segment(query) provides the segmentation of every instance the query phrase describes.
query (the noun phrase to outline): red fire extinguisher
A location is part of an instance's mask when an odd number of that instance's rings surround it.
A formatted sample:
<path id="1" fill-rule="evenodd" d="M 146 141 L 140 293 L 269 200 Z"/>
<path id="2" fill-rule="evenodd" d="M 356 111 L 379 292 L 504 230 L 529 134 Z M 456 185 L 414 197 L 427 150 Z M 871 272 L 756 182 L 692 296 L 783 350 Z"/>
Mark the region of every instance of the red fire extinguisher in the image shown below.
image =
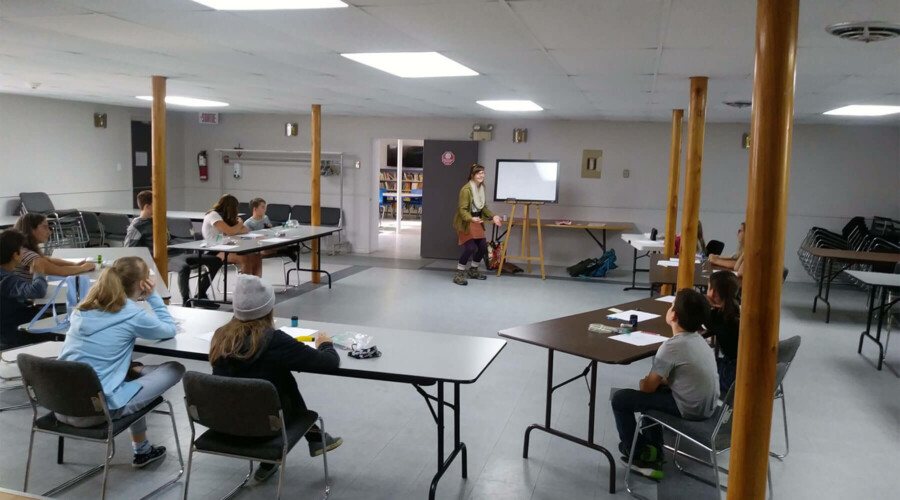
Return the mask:
<path id="1" fill-rule="evenodd" d="M 201 181 L 208 181 L 208 163 L 207 152 L 204 150 L 199 153 L 198 154 L 197 158 L 199 170 L 199 176 Z"/>

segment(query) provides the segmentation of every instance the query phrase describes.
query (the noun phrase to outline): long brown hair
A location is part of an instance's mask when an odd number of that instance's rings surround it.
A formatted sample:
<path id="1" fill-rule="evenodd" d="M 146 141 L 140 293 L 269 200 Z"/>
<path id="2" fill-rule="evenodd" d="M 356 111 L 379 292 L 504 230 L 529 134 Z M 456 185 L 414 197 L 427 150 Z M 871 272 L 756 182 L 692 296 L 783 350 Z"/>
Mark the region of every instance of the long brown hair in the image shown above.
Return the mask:
<path id="1" fill-rule="evenodd" d="M 709 285 L 723 303 L 722 308 L 722 317 L 727 322 L 735 321 L 739 320 L 740 311 L 740 307 L 737 301 L 737 295 L 739 287 L 739 283 L 737 277 L 730 271 L 717 271 L 710 276 Z"/>
<path id="2" fill-rule="evenodd" d="M 230 194 L 226 194 L 221 196 L 208 213 L 212 211 L 217 211 L 227 225 L 235 225 L 237 222 L 239 203 L 236 197 Z"/>
<path id="3" fill-rule="evenodd" d="M 468 179 L 470 182 L 479 171 L 485 171 L 485 167 L 476 163 L 471 166 L 469 174 Z"/>
<path id="4" fill-rule="evenodd" d="M 254 356 L 262 343 L 265 330 L 274 326 L 274 312 L 270 311 L 266 316 L 250 321 L 242 321 L 233 317 L 229 322 L 215 331 L 210 347 L 209 358 L 210 363 L 214 364 L 221 360 L 231 357 L 239 359 L 248 359 Z M 249 338 L 249 346 L 244 346 Z"/>
<path id="5" fill-rule="evenodd" d="M 140 257 L 132 256 L 118 258 L 112 266 L 105 269 L 101 274 L 96 284 L 91 287 L 85 299 L 76 308 L 83 311 L 99 309 L 105 312 L 115 313 L 121 310 L 126 303 L 127 298 L 133 294 L 141 281 L 149 278 L 149 269 L 147 265 Z"/>
<path id="6" fill-rule="evenodd" d="M 44 255 L 40 248 L 40 244 L 36 239 L 34 235 L 35 229 L 46 220 L 46 216 L 34 212 L 21 215 L 14 225 L 14 229 L 18 231 L 24 235 L 25 239 L 23 247 L 36 253 L 42 256 Z"/>

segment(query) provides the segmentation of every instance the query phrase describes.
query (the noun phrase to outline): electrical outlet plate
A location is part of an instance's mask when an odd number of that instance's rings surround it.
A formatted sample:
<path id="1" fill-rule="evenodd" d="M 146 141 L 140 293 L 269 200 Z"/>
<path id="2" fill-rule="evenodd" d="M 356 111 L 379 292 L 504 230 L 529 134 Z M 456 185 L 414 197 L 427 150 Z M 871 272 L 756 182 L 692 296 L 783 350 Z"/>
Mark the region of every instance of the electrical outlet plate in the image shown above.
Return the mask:
<path id="1" fill-rule="evenodd" d="M 630 170 L 628 169 L 624 169 L 623 172 L 623 178 L 629 178 L 630 176 Z"/>
<path id="2" fill-rule="evenodd" d="M 602 150 L 583 150 L 582 166 L 581 171 L 581 178 L 601 178 L 602 162 Z"/>

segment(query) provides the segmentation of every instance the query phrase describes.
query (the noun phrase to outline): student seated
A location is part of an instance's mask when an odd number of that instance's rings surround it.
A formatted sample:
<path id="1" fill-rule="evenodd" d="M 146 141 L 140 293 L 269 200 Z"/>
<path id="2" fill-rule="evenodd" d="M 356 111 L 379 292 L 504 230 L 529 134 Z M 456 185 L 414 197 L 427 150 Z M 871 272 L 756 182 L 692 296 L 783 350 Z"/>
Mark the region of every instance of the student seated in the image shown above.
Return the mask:
<path id="1" fill-rule="evenodd" d="M 147 265 L 141 258 L 132 256 L 117 259 L 111 267 L 105 269 L 70 318 L 71 322 L 59 360 L 87 363 L 96 371 L 113 420 L 139 411 L 181 380 L 185 370 L 183 365 L 171 361 L 155 366 L 143 366 L 130 360 L 136 338 L 157 339 L 169 339 L 176 335 L 176 324 L 155 288 Z M 146 435 L 146 423 L 143 417 L 130 427 L 134 455 L 132 461 L 133 467 L 140 468 L 165 457 L 166 447 L 151 445 Z M 56 414 L 56 418 L 66 424 L 78 427 L 93 427 L 104 422 L 104 417 L 72 417 Z M 136 303 L 144 299 L 153 311 L 151 313 Z"/>
<path id="2" fill-rule="evenodd" d="M 206 266 L 209 272 L 200 274 L 198 288 L 198 298 L 202 300 L 208 299 L 207 292 L 213 278 L 222 265 L 222 260 L 213 255 L 201 255 L 192 254 L 184 256 L 187 265 L 178 271 L 178 285 L 183 304 L 190 305 L 189 300 L 191 296 L 189 283 L 192 270 L 196 270 L 201 265 Z M 137 203 L 140 208 L 140 215 L 133 219 L 127 230 L 124 243 L 124 247 L 146 247 L 154 254 L 153 239 L 153 220 L 152 191 L 145 190 L 138 193 L 137 198 Z"/>
<path id="3" fill-rule="evenodd" d="M 234 317 L 230 322 L 216 330 L 211 342 L 209 358 L 215 375 L 269 380 L 277 390 L 286 421 L 307 408 L 291 371 L 320 370 L 336 369 L 339 365 L 340 359 L 330 338 L 323 333 L 319 333 L 315 340 L 315 350 L 274 327 L 273 309 L 275 300 L 273 287 L 254 276 L 242 274 L 238 276 L 233 298 Z M 321 430 L 315 425 L 306 435 L 311 457 L 323 454 Z M 258 481 L 266 481 L 277 469 L 277 465 L 261 463 L 253 476 Z M 328 452 L 341 445 L 343 441 L 340 437 L 333 437 L 325 433 L 326 447 Z"/>
<path id="4" fill-rule="evenodd" d="M 707 295 L 711 308 L 710 320 L 706 323 L 708 332 L 714 335 L 719 348 L 720 356 L 716 358 L 720 394 L 724 395 L 735 381 L 740 321 L 740 308 L 737 298 L 739 287 L 739 282 L 736 276 L 728 271 L 719 271 L 711 274 L 707 291 Z"/>
<path id="5" fill-rule="evenodd" d="M 222 196 L 206 214 L 202 223 L 202 236 L 209 246 L 220 244 L 223 236 L 235 236 L 248 233 L 249 229 L 244 224 L 242 219 L 237 215 L 239 203 L 233 195 L 227 194 Z M 224 261 L 227 254 L 227 261 L 238 265 L 244 274 L 251 274 L 262 277 L 262 261 L 260 253 L 242 255 L 219 253 L 218 258 Z"/>
<path id="6" fill-rule="evenodd" d="M 705 419 L 712 415 L 717 405 L 719 391 L 714 354 L 698 331 L 708 319 L 710 310 L 709 304 L 703 295 L 691 289 L 681 289 L 677 294 L 674 302 L 666 314 L 666 321 L 671 328 L 672 336 L 661 345 L 654 359 L 650 372 L 639 383 L 640 390 L 622 389 L 614 394 L 611 402 L 620 440 L 619 450 L 623 455 L 623 460 L 627 462 L 636 429 L 635 413 L 650 410 L 657 410 L 687 419 Z M 661 427 L 657 425 L 646 429 L 638 437 L 633 463 L 639 472 L 655 479 L 662 479 L 662 451 L 663 439 Z"/>
<path id="7" fill-rule="evenodd" d="M 710 263 L 711 263 L 725 269 L 730 269 L 736 271 L 740 277 L 742 271 L 744 256 L 744 240 L 745 224 L 743 221 L 740 225 L 737 233 L 738 245 L 737 251 L 731 257 L 723 257 L 719 255 L 710 255 L 709 258 Z"/>
<path id="8" fill-rule="evenodd" d="M 255 198 L 248 202 L 253 215 L 243 223 L 250 231 L 254 231 L 274 227 L 266 214 L 267 204 L 265 200 L 261 198 Z"/>
<path id="9" fill-rule="evenodd" d="M 0 348 L 4 349 L 26 345 L 37 341 L 37 336 L 18 331 L 18 326 L 29 322 L 39 312 L 39 308 L 32 305 L 30 300 L 46 296 L 47 280 L 42 272 L 40 259 L 31 263 L 32 279 L 26 280 L 14 272 L 21 260 L 25 238 L 20 232 L 10 229 L 0 233 Z"/>
<path id="10" fill-rule="evenodd" d="M 51 230 L 45 216 L 37 213 L 29 213 L 21 215 L 13 227 L 25 237 L 20 264 L 15 268 L 15 273 L 27 281 L 32 279 L 31 264 L 36 261 L 40 261 L 40 267 L 46 275 L 61 276 L 70 276 L 95 270 L 95 264 L 85 260 L 74 262 L 45 256 L 41 249 L 41 245 L 45 244 L 51 236 Z"/>

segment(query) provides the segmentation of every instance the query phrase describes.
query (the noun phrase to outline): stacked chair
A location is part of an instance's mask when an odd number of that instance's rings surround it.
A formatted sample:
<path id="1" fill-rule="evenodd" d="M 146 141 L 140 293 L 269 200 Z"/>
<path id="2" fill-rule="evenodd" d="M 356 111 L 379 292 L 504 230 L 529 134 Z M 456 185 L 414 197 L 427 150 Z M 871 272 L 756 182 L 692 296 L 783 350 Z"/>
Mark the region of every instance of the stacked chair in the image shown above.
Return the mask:
<path id="1" fill-rule="evenodd" d="M 839 234 L 820 227 L 811 228 L 804 239 L 798 251 L 798 256 L 806 272 L 817 282 L 821 277 L 822 271 L 822 260 L 808 252 L 805 247 L 821 248 L 870 252 L 900 253 L 900 221 L 878 216 L 874 217 L 871 228 L 866 225 L 865 217 L 858 216 L 851 219 L 844 227 Z M 891 272 L 891 269 L 881 269 L 868 264 L 855 264 L 845 268 L 856 270 L 868 271 Z M 841 274 L 834 279 L 863 286 L 845 274 Z M 824 270 L 829 276 L 835 272 L 835 266 L 840 266 L 844 264 L 832 262 L 832 268 Z"/>
<path id="2" fill-rule="evenodd" d="M 68 247 L 85 247 L 90 240 L 86 225 L 81 213 L 77 210 L 57 210 L 47 194 L 42 192 L 23 192 L 19 194 L 20 200 L 20 210 L 21 214 L 30 213 L 39 213 L 45 216 L 52 232 L 51 239 L 46 243 L 47 248 Z"/>

